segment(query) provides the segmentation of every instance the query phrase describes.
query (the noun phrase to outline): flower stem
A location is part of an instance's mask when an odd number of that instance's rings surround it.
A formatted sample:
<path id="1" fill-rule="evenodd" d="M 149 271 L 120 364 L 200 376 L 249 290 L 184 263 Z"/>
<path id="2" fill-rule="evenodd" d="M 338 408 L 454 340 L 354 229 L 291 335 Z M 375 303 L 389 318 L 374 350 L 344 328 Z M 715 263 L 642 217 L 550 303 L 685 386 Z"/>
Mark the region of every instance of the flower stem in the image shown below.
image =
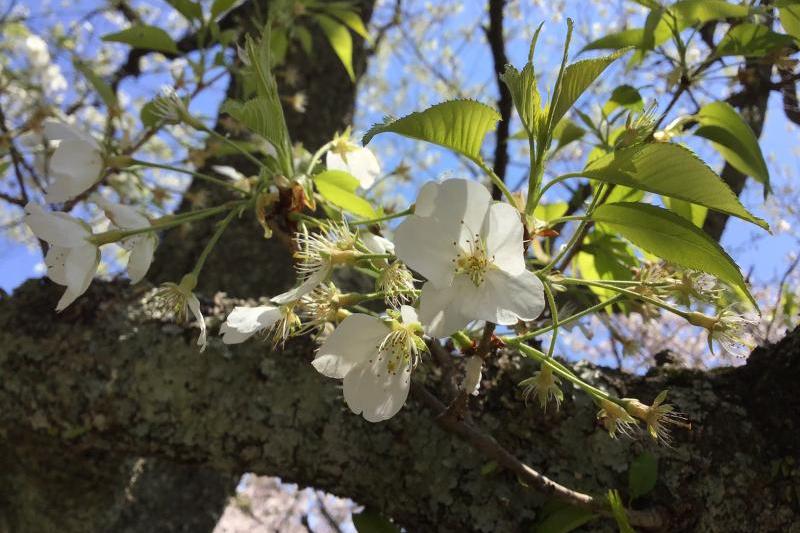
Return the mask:
<path id="1" fill-rule="evenodd" d="M 371 219 L 358 220 L 349 222 L 349 225 L 353 226 L 374 224 L 377 223 L 392 219 L 410 215 L 414 212 L 413 208 L 409 208 L 403 211 Z"/>
<path id="2" fill-rule="evenodd" d="M 232 220 L 240 211 L 236 209 L 232 209 L 228 214 L 218 225 L 216 230 L 206 245 L 196 263 L 192 273 L 197 277 L 198 277 L 210 253 L 213 249 Z"/>
<path id="3" fill-rule="evenodd" d="M 481 159 L 479 157 L 469 158 L 484 171 L 491 179 L 493 183 L 504 195 L 512 206 L 517 207 L 516 202 L 512 194 L 500 177 Z"/>
<path id="4" fill-rule="evenodd" d="M 594 312 L 614 304 L 624 299 L 624 295 L 618 294 L 606 300 L 598 303 L 566 318 L 559 321 L 558 325 L 562 327 Z M 503 338 L 504 342 L 511 343 L 523 341 L 539 336 L 552 330 L 554 326 L 550 325 L 515 337 L 507 337 Z"/>
<path id="5" fill-rule="evenodd" d="M 688 320 L 689 312 L 677 308 L 661 300 L 609 283 L 603 281 L 589 280 L 585 280 L 573 278 L 563 278 L 559 281 L 565 285 L 581 285 L 590 286 L 607 289 L 629 297 L 635 299 L 641 300 L 650 303 L 675 314 L 683 318 Z"/>
<path id="6" fill-rule="evenodd" d="M 578 377 L 566 367 L 555 359 L 528 345 L 518 341 L 515 341 L 508 344 L 517 348 L 525 355 L 534 359 L 538 360 L 540 364 L 549 366 L 555 373 L 579 387 L 592 396 L 599 400 L 608 400 L 620 402 L 621 400 L 612 396 L 605 392 L 587 383 Z"/>
<path id="7" fill-rule="evenodd" d="M 238 187 L 234 184 L 218 178 L 202 173 L 187 169 L 164 164 L 133 159 L 132 164 L 142 166 L 167 170 L 187 174 L 210 183 L 230 189 L 242 194 L 246 194 L 246 192 Z"/>
<path id="8" fill-rule="evenodd" d="M 559 325 L 558 311 L 552 291 L 549 280 L 545 279 L 543 282 L 543 286 L 550 310 L 552 321 L 552 329 L 553 333 L 548 350 L 547 355 L 548 358 L 552 358 L 558 337 Z"/>
<path id="9" fill-rule="evenodd" d="M 308 165 L 306 169 L 306 174 L 310 175 L 320 158 L 334 145 L 334 141 L 330 141 L 325 144 L 316 151 L 311 158 Z"/>
<path id="10" fill-rule="evenodd" d="M 263 162 L 254 156 L 248 151 L 244 149 L 234 141 L 207 126 L 203 125 L 202 130 L 225 143 L 233 148 L 259 167 L 260 168 L 264 166 Z"/>
<path id="11" fill-rule="evenodd" d="M 96 234 L 88 240 L 98 246 L 118 241 L 136 235 L 168 229 L 186 223 L 205 218 L 210 217 L 225 211 L 243 205 L 245 201 L 240 200 L 238 201 L 230 202 L 214 207 L 176 215 L 168 215 L 153 222 L 150 226 L 128 230 L 112 230 Z"/>

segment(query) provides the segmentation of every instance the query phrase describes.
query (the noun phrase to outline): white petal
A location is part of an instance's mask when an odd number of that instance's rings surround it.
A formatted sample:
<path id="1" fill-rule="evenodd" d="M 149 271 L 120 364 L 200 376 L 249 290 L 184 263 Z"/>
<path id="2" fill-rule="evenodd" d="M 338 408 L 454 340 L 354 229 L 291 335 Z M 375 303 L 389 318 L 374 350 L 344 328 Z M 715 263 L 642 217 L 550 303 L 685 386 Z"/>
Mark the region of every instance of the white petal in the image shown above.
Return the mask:
<path id="1" fill-rule="evenodd" d="M 541 282 L 536 275 L 526 270 L 515 276 L 499 269 L 494 269 L 489 271 L 480 287 L 462 290 L 459 296 L 462 305 L 461 310 L 464 315 L 476 320 L 484 320 L 503 325 L 513 325 L 519 320 L 531 320 L 537 318 L 543 310 L 545 305 L 544 290 Z"/>
<path id="2" fill-rule="evenodd" d="M 348 152 L 343 155 L 336 152 L 329 151 L 326 155 L 326 167 L 331 170 L 339 170 L 347 172 L 354 176 L 358 180 L 361 187 L 366 189 L 373 185 L 376 179 L 380 174 L 380 167 L 378 162 L 374 155 L 368 148 L 358 147 L 353 150 Z"/>
<path id="3" fill-rule="evenodd" d="M 359 238 L 364 245 L 371 253 L 378 254 L 395 254 L 395 245 L 387 239 L 367 231 L 359 232 Z"/>
<path id="4" fill-rule="evenodd" d="M 435 288 L 429 281 L 422 288 L 420 300 L 419 317 L 427 334 L 433 337 L 445 337 L 467 326 L 472 319 L 464 315 L 461 310 L 462 305 L 458 295 L 462 284 L 458 283 L 451 287 L 447 287 L 441 290 Z M 457 279 L 464 277 L 460 275 Z"/>
<path id="5" fill-rule="evenodd" d="M 116 227 L 127 230 L 149 227 L 150 223 L 146 216 L 139 210 L 132 206 L 115 203 L 107 200 L 98 194 L 93 194 L 89 199 L 103 209 L 106 215 Z"/>
<path id="6" fill-rule="evenodd" d="M 392 373 L 387 370 L 384 360 L 366 361 L 362 362 L 353 367 L 344 378 L 343 387 L 345 401 L 355 414 L 360 414 L 369 422 L 378 422 L 386 420 L 395 415 L 403 406 L 407 398 L 410 387 L 411 368 L 409 364 Z"/>
<path id="7" fill-rule="evenodd" d="M 352 174 L 359 180 L 360 186 L 364 189 L 371 187 L 380 175 L 380 165 L 377 159 L 370 149 L 364 147 L 360 147 L 355 150 L 345 155 Z"/>
<path id="8" fill-rule="evenodd" d="M 483 359 L 476 355 L 472 355 L 467 361 L 465 368 L 465 375 L 462 387 L 464 391 L 472 395 L 478 395 L 481 382 Z"/>
<path id="9" fill-rule="evenodd" d="M 64 213 L 45 211 L 40 204 L 31 203 L 26 204 L 25 211 L 25 222 L 37 237 L 53 245 L 65 247 L 72 247 L 84 245 L 87 238 L 91 236 L 91 230 L 81 221 Z"/>
<path id="10" fill-rule="evenodd" d="M 152 262 L 154 253 L 157 243 L 157 238 L 153 235 L 145 235 L 136 237 L 128 261 L 127 268 L 128 276 L 133 284 L 137 283 L 143 279 L 149 269 Z"/>
<path id="11" fill-rule="evenodd" d="M 485 240 L 488 255 L 493 258 L 494 265 L 513 275 L 521 273 L 525 268 L 523 241 L 523 227 L 518 210 L 506 203 L 495 203 L 490 208 L 486 216 L 481 234 Z"/>
<path id="12" fill-rule="evenodd" d="M 89 245 L 70 248 L 65 261 L 64 278 L 66 282 L 67 289 L 57 305 L 56 310 L 60 311 L 64 309 L 87 290 L 97 269 L 100 257 L 99 251 L 95 246 Z"/>
<path id="13" fill-rule="evenodd" d="M 455 270 L 453 261 L 458 252 L 457 243 L 460 229 L 456 226 L 451 226 L 455 231 L 448 232 L 435 217 L 420 217 L 413 215 L 404 220 L 396 229 L 394 240 L 397 257 L 407 265 L 424 276 L 438 287 L 445 288 L 451 283 Z"/>
<path id="14" fill-rule="evenodd" d="M 426 217 L 433 216 L 435 207 L 436 198 L 438 194 L 440 186 L 440 182 L 430 181 L 425 183 L 419 192 L 415 204 L 414 213 L 419 216 Z"/>
<path id="15" fill-rule="evenodd" d="M 282 318 L 282 314 L 279 307 L 271 306 L 267 306 L 249 307 L 239 306 L 234 308 L 227 318 L 226 322 L 221 326 L 220 331 L 223 337 L 223 342 L 227 344 L 241 343 L 259 331 L 272 326 L 276 322 Z"/>
<path id="16" fill-rule="evenodd" d="M 326 279 L 330 272 L 329 270 L 321 270 L 311 275 L 309 278 L 300 285 L 274 297 L 270 299 L 272 302 L 280 305 L 285 304 L 299 300 L 303 296 L 311 292 L 321 283 Z"/>
<path id="17" fill-rule="evenodd" d="M 404 324 L 409 324 L 419 322 L 417 311 L 412 307 L 408 305 L 402 305 L 400 309 L 401 319 Z"/>
<path id="18" fill-rule="evenodd" d="M 441 183 L 436 197 L 433 217 L 438 218 L 444 225 L 461 224 L 464 235 L 473 236 L 481 232 L 486 215 L 492 202 L 491 196 L 487 188 L 475 181 L 463 179 L 450 179 Z"/>
<path id="19" fill-rule="evenodd" d="M 103 168 L 102 154 L 93 146 L 82 140 L 67 139 L 61 142 L 50 160 L 50 169 L 54 180 L 47 189 L 46 200 L 50 202 L 64 202 L 82 193 L 92 186 L 99 178 Z"/>
<path id="20" fill-rule="evenodd" d="M 45 258 L 45 264 L 47 268 L 47 276 L 54 282 L 61 285 L 67 285 L 66 270 L 66 260 L 71 248 L 67 248 L 55 246 L 50 246 Z"/>
<path id="21" fill-rule="evenodd" d="M 187 300 L 187 304 L 190 311 L 194 317 L 200 330 L 200 334 L 196 344 L 201 347 L 201 352 L 205 350 L 207 346 L 207 332 L 205 320 L 200 309 L 200 305 L 199 301 L 195 295 L 191 294 Z"/>
<path id="22" fill-rule="evenodd" d="M 92 136 L 65 123 L 52 120 L 46 120 L 44 124 L 44 136 L 49 140 L 79 140 L 91 145 L 99 149 L 97 142 Z"/>
<path id="23" fill-rule="evenodd" d="M 343 378 L 353 366 L 359 363 L 377 357 L 378 347 L 390 332 L 389 328 L 379 319 L 363 314 L 356 313 L 348 316 L 328 337 L 320 347 L 312 364 L 317 371 L 326 376 L 339 379 Z"/>
<path id="24" fill-rule="evenodd" d="M 244 179 L 247 177 L 234 168 L 230 166 L 222 165 L 212 165 L 212 169 L 217 172 L 217 173 L 235 181 L 240 179 Z"/>

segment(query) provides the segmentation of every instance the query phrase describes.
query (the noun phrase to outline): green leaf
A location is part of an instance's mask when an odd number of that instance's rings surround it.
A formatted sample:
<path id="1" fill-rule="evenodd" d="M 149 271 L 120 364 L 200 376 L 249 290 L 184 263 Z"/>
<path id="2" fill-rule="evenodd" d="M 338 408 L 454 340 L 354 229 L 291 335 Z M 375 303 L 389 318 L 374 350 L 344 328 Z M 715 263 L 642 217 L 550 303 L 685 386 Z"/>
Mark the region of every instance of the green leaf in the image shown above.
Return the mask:
<path id="1" fill-rule="evenodd" d="M 636 266 L 638 262 L 631 247 L 624 241 L 612 233 L 608 233 L 605 229 L 596 227 L 584 241 L 581 251 L 576 255 L 576 265 L 582 279 L 627 281 L 632 279 L 632 268 Z M 609 289 L 598 287 L 590 287 L 591 291 L 604 300 L 612 297 L 615 293 Z"/>
<path id="2" fill-rule="evenodd" d="M 481 103 L 470 100 L 454 100 L 438 104 L 420 112 L 416 112 L 396 120 L 388 118 L 382 123 L 373 125 L 362 139 L 364 145 L 368 144 L 375 135 L 386 132 L 390 132 L 442 146 L 464 155 L 473 160 L 480 160 L 480 149 L 486 134 L 495 129 L 500 116 L 494 109 Z"/>
<path id="3" fill-rule="evenodd" d="M 282 110 L 279 104 L 267 98 L 257 97 L 243 103 L 228 99 L 220 108 L 220 112 L 228 114 L 244 125 L 252 132 L 260 136 L 274 147 L 281 161 L 287 157 L 291 157 L 289 142 L 283 122 Z"/>
<path id="4" fill-rule="evenodd" d="M 367 41 L 371 41 L 370 36 L 361 18 L 358 13 L 352 10 L 333 6 L 335 7 L 328 7 L 327 10 L 332 16 L 338 19 L 348 27 L 355 33 Z"/>
<path id="5" fill-rule="evenodd" d="M 568 209 L 568 202 L 556 202 L 548 204 L 539 203 L 534 210 L 534 217 L 540 220 L 547 222 L 563 216 L 565 215 Z"/>
<path id="6" fill-rule="evenodd" d="M 145 127 L 150 128 L 155 127 L 162 120 L 155 111 L 155 106 L 152 100 L 143 105 L 140 111 L 140 118 L 142 123 Z"/>
<path id="7" fill-rule="evenodd" d="M 708 273 L 742 290 L 754 305 L 757 305 L 749 291 L 742 275 L 734 261 L 711 237 L 685 219 L 665 209 L 646 204 L 626 203 L 600 205 L 591 216 L 593 220 L 616 232 L 640 248 L 666 260 L 691 269 Z"/>
<path id="8" fill-rule="evenodd" d="M 225 12 L 231 8 L 235 4 L 237 0 L 214 0 L 211 7 L 211 20 L 215 19 L 221 14 Z"/>
<path id="9" fill-rule="evenodd" d="M 553 131 L 553 137 L 557 142 L 557 146 L 553 153 L 558 151 L 565 146 L 582 138 L 585 134 L 586 130 L 567 118 L 564 118 L 560 121 L 559 121 Z"/>
<path id="10" fill-rule="evenodd" d="M 665 206 L 671 211 L 688 220 L 698 227 L 702 229 L 707 215 L 708 209 L 705 207 L 678 199 L 662 196 L 662 200 Z"/>
<path id="11" fill-rule="evenodd" d="M 543 111 L 541 107 L 541 99 L 538 90 L 534 68 L 531 63 L 527 63 L 521 72 L 511 65 L 506 65 L 504 73 L 500 77 L 508 88 L 516 109 L 524 128 L 531 136 L 535 136 L 539 129 L 539 123 L 542 119 Z"/>
<path id="12" fill-rule="evenodd" d="M 102 40 L 108 42 L 118 42 L 130 45 L 134 48 L 157 51 L 175 54 L 178 50 L 176 43 L 167 32 L 160 28 L 154 26 L 144 25 L 135 25 L 130 28 L 103 36 Z"/>
<path id="13" fill-rule="evenodd" d="M 94 72 L 89 66 L 79 60 L 75 59 L 73 63 L 76 69 L 81 72 L 94 89 L 99 95 L 108 109 L 113 109 L 118 108 L 118 101 L 116 95 L 111 86 L 98 76 Z"/>
<path id="14" fill-rule="evenodd" d="M 552 123 L 554 124 L 559 121 L 585 91 L 600 75 L 607 67 L 622 55 L 629 50 L 625 49 L 603 57 L 578 61 L 566 67 L 558 92 L 553 97 Z"/>
<path id="15" fill-rule="evenodd" d="M 645 495 L 652 491 L 656 484 L 658 477 L 658 461 L 656 457 L 648 452 L 642 452 L 631 464 L 628 471 L 628 479 L 629 495 L 631 499 L 635 499 Z"/>
<path id="16" fill-rule="evenodd" d="M 554 501 L 544 506 L 541 512 L 542 518 L 538 520 L 533 529 L 534 533 L 567 533 L 574 530 L 597 517 L 598 515 L 588 510 L 556 501 Z"/>
<path id="17" fill-rule="evenodd" d="M 691 26 L 717 20 L 742 18 L 748 16 L 750 11 L 747 6 L 737 5 L 721 0 L 683 0 L 665 8 L 655 7 L 647 20 L 649 27 L 624 30 L 604 36 L 584 46 L 583 51 L 605 49 L 616 50 L 631 46 L 644 50 L 650 50 L 671 38 L 672 34 L 670 26 L 673 22 L 673 17 L 664 14 L 664 9 L 673 15 L 679 31 Z"/>
<path id="18" fill-rule="evenodd" d="M 778 2 L 779 14 L 781 24 L 786 32 L 796 39 L 800 40 L 800 3 L 794 2 Z"/>
<path id="19" fill-rule="evenodd" d="M 717 57 L 730 56 L 761 57 L 791 46 L 794 41 L 792 37 L 774 32 L 765 25 L 761 24 L 743 23 L 731 28 L 718 44 L 715 53 Z"/>
<path id="20" fill-rule="evenodd" d="M 352 515 L 353 523 L 358 533 L 399 533 L 400 530 L 389 520 L 378 513 L 369 509 L 366 509 L 360 513 Z"/>
<path id="21" fill-rule="evenodd" d="M 607 499 L 611 508 L 613 516 L 618 526 L 619 533 L 635 533 L 629 522 L 626 511 L 618 491 L 614 490 L 609 490 L 607 494 Z"/>
<path id="22" fill-rule="evenodd" d="M 733 108 L 726 102 L 718 101 L 703 106 L 695 117 L 700 126 L 693 134 L 710 140 L 716 150 L 720 152 L 724 159 L 743 174 L 750 176 L 765 185 L 766 191 L 770 188 L 768 168 L 764 159 L 756 136 L 750 127 Z"/>
<path id="23" fill-rule="evenodd" d="M 300 43 L 301 47 L 306 55 L 310 56 L 312 52 L 313 46 L 313 39 L 311 34 L 309 30 L 304 26 L 296 26 L 294 29 L 294 35 Z"/>
<path id="24" fill-rule="evenodd" d="M 610 98 L 603 108 L 603 113 L 607 116 L 618 108 L 623 107 L 633 112 L 640 113 L 644 110 L 644 104 L 641 95 L 637 89 L 629 85 L 621 85 L 614 89 Z"/>
<path id="25" fill-rule="evenodd" d="M 581 51 L 596 50 L 617 50 L 629 47 L 639 47 L 644 36 L 644 31 L 642 28 L 625 30 L 609 34 L 587 44 Z"/>
<path id="26" fill-rule="evenodd" d="M 597 159 L 588 164 L 581 174 L 586 177 L 620 185 L 632 187 L 698 204 L 748 221 L 768 230 L 767 223 L 749 213 L 742 205 L 737 197 L 723 181 L 703 162 L 692 152 L 683 146 L 667 143 L 651 143 L 620 149 Z"/>
<path id="27" fill-rule="evenodd" d="M 357 179 L 347 172 L 336 170 L 326 170 L 314 176 L 313 179 L 319 192 L 325 199 L 344 210 L 364 218 L 373 218 L 377 216 L 371 204 L 355 193 L 359 183 Z"/>
<path id="28" fill-rule="evenodd" d="M 352 55 L 353 47 L 352 38 L 346 26 L 325 15 L 316 15 L 315 18 L 333 49 L 343 65 L 351 80 L 355 82 L 355 75 L 352 63 Z"/>
<path id="29" fill-rule="evenodd" d="M 203 18 L 202 9 L 200 5 L 190 0 L 165 0 L 185 18 L 189 21 L 196 20 L 202 20 Z"/>

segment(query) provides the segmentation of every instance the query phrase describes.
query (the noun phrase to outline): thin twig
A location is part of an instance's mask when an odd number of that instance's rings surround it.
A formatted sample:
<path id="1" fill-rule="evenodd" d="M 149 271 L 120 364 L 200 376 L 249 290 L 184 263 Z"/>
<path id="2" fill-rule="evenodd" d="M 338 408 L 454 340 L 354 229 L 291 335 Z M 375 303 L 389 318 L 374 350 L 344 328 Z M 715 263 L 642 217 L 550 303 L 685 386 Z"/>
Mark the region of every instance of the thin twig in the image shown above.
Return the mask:
<path id="1" fill-rule="evenodd" d="M 521 481 L 538 489 L 543 492 L 573 505 L 605 515 L 610 515 L 610 511 L 604 499 L 573 490 L 545 476 L 521 461 L 502 446 L 492 437 L 469 424 L 453 417 L 443 416 L 447 408 L 423 386 L 413 383 L 412 388 L 415 397 L 432 412 L 438 425 L 447 431 L 455 434 L 475 449 L 517 475 Z M 632 525 L 644 528 L 659 528 L 666 522 L 660 511 L 654 510 L 627 510 L 628 517 Z"/>

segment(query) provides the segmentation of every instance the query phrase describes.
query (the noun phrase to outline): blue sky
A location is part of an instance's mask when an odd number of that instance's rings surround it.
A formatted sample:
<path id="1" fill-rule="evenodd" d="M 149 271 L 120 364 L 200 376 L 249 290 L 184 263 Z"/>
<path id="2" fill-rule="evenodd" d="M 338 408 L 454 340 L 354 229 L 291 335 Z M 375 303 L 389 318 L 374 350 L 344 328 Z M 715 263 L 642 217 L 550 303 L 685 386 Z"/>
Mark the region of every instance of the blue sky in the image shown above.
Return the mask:
<path id="1" fill-rule="evenodd" d="M 745 273 L 752 273 L 755 280 L 771 279 L 784 268 L 787 253 L 795 249 L 795 239 L 787 235 L 769 236 L 748 224 L 737 220 L 731 220 L 722 242 L 733 254 Z M 766 155 L 780 164 L 796 168 L 794 149 L 797 144 L 797 133 L 793 126 L 788 127 L 782 113 L 780 100 L 773 96 L 769 116 L 761 143 Z M 38 249 L 31 250 L 0 236 L 0 286 L 8 292 L 29 277 L 42 275 L 36 269 L 41 260 Z M 459 48 L 460 60 L 468 67 L 461 73 L 469 85 L 483 88 L 483 101 L 491 102 L 495 97 L 495 88 L 491 78 L 491 58 L 484 42 L 476 41 Z M 553 22 L 552 15 L 530 7 L 533 21 L 551 19 L 541 39 L 537 59 L 537 70 L 545 73 L 552 69 L 560 55 L 559 49 L 563 33 L 563 22 Z M 443 26 L 445 30 L 460 27 L 469 27 L 482 18 L 482 2 L 472 1 Z M 164 74 L 146 76 L 138 80 L 128 80 L 122 87 L 132 95 L 152 94 L 168 79 Z M 409 91 L 402 108 L 390 110 L 395 114 L 401 115 L 414 110 L 419 101 L 440 100 L 436 95 L 425 93 L 429 88 L 421 86 Z M 509 41 L 508 54 L 511 62 L 520 65 L 526 56 L 529 33 L 522 31 Z M 763 214 L 760 186 L 751 183 L 743 198 L 747 206 L 757 214 Z M 216 109 L 221 95 L 221 85 L 217 89 L 208 92 L 195 102 L 194 108 L 200 110 Z M 102 2 L 94 0 L 80 3 L 78 8 L 60 11 L 63 20 L 71 20 L 87 13 Z M 412 142 L 389 136 L 375 139 L 374 147 L 379 155 L 389 146 L 409 146 Z M 356 129 L 362 131 L 373 122 L 379 120 L 385 109 L 359 114 Z M 389 72 L 402 72 L 404 62 L 410 61 L 409 54 L 399 51 L 390 57 Z M 436 174 L 458 167 L 454 158 L 444 155 L 433 169 Z M 568 2 L 565 12 L 569 16 L 571 8 L 576 12 L 579 23 L 586 14 L 580 2 Z M 780 172 L 772 172 L 775 190 L 794 177 L 792 172 L 788 177 Z M 31 25 L 34 30 L 43 31 L 54 19 L 50 17 L 32 21 Z M 94 41 L 100 35 L 115 28 L 104 22 L 96 22 Z M 419 183 L 415 183 L 402 190 L 405 198 L 412 199 Z M 703 150 L 702 154 L 719 167 L 720 159 L 711 151 Z M 65 69 L 69 67 L 67 58 L 61 57 L 59 61 Z M 366 91 L 362 89 L 360 104 L 366 104 Z M 511 183 L 515 182 L 514 176 L 523 170 L 511 170 Z M 391 157 L 383 163 L 385 168 L 391 168 Z M 0 12 L 8 1 L 0 0 Z M 612 70 L 608 75 L 616 77 L 620 72 Z M 31 2 L 31 8 L 35 11 L 37 3 Z M 572 49 L 579 50 L 580 43 Z"/>

